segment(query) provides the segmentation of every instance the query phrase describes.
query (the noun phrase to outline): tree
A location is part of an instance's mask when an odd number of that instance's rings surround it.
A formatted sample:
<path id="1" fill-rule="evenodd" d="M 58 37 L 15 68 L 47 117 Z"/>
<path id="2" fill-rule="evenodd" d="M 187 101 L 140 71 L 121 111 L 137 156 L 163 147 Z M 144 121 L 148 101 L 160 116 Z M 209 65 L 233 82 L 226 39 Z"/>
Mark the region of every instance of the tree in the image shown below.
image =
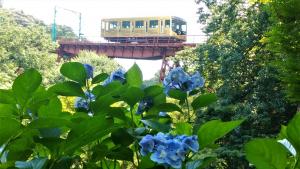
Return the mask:
<path id="1" fill-rule="evenodd" d="M 300 6 L 300 1 L 298 0 L 284 1 L 286 0 L 274 0 L 267 3 L 270 12 L 272 23 L 271 30 L 268 35 L 266 41 L 268 48 L 275 53 L 277 62 L 276 65 L 279 70 L 280 74 L 280 78 L 284 84 L 286 91 L 287 95 L 291 101 L 295 102 L 300 103 L 300 41 L 299 43 L 300 35 L 300 16 L 299 12 Z"/>
<path id="2" fill-rule="evenodd" d="M 15 18 L 11 16 L 13 12 L 2 9 L 0 9 L 0 18 L 1 22 L 0 29 L 0 62 L 2 66 L 0 68 L 0 78 L 1 88 L 5 88 L 9 87 L 13 79 L 24 70 L 30 68 L 35 68 L 41 72 L 44 76 L 43 83 L 47 85 L 50 84 L 59 79 L 59 63 L 56 62 L 56 56 L 58 55 L 54 54 L 56 46 L 57 45 L 52 43 L 49 34 L 47 34 L 45 27 L 39 25 L 35 23 L 28 24 L 25 26 L 17 23 Z"/>
<path id="3" fill-rule="evenodd" d="M 243 151 L 243 144 L 253 137 L 262 137 L 260 136 L 275 137 L 279 131 L 281 124 L 286 124 L 287 122 L 295 112 L 295 108 L 285 99 L 280 82 L 277 78 L 278 71 L 269 64 L 274 58 L 272 53 L 261 42 L 265 35 L 270 25 L 268 14 L 264 11 L 265 5 L 258 3 L 251 4 L 244 0 L 228 0 L 220 2 L 213 0 L 202 0 L 198 2 L 206 6 L 209 12 L 203 12 L 206 10 L 200 9 L 200 21 L 207 23 L 205 31 L 210 37 L 206 44 L 201 45 L 198 49 L 200 63 L 200 68 L 208 80 L 206 85 L 211 87 L 216 90 L 219 97 L 219 102 L 214 106 L 206 110 L 198 112 L 198 123 L 201 124 L 208 120 L 219 118 L 226 120 L 246 118 L 246 120 L 241 127 L 233 132 L 230 136 L 220 140 L 219 144 L 226 145 L 219 150 L 219 156 L 223 158 L 228 168 L 249 168 L 249 164 L 245 159 Z"/>
<path id="4" fill-rule="evenodd" d="M 86 51 L 82 51 L 76 56 L 78 57 L 73 58 L 72 61 L 79 62 L 85 64 L 89 64 L 93 66 L 95 70 L 94 69 L 95 74 L 106 73 L 110 74 L 112 72 L 118 69 L 120 66 L 117 62 L 112 59 L 111 59 L 104 55 L 99 55 L 94 52 Z"/>

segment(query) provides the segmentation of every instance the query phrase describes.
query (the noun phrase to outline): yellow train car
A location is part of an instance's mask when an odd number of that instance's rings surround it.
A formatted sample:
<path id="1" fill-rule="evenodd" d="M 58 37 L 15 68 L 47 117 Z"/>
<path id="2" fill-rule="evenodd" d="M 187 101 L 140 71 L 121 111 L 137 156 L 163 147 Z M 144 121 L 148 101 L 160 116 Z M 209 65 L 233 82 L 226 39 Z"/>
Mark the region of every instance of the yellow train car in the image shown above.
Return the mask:
<path id="1" fill-rule="evenodd" d="M 101 36 L 107 40 L 113 42 L 129 43 L 132 42 L 142 43 L 153 42 L 165 43 L 170 42 L 182 42 L 186 41 L 187 27 L 186 21 L 181 18 L 173 16 L 163 16 L 161 17 L 143 17 L 121 18 L 115 18 L 105 19 L 101 20 Z"/>

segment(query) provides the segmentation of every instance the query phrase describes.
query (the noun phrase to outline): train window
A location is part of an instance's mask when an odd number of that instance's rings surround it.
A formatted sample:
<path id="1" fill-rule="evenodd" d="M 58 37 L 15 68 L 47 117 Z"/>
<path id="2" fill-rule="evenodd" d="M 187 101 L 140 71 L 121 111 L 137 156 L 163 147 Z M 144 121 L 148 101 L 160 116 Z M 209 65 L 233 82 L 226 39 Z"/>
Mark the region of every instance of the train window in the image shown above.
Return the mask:
<path id="1" fill-rule="evenodd" d="M 130 27 L 130 21 L 122 21 L 122 28 L 129 29 Z"/>
<path id="2" fill-rule="evenodd" d="M 166 28 L 170 28 L 170 20 L 165 20 L 165 26 Z"/>
<path id="3" fill-rule="evenodd" d="M 109 23 L 109 29 L 117 29 L 118 25 L 118 22 L 116 21 L 112 21 L 110 22 Z"/>
<path id="4" fill-rule="evenodd" d="M 150 20 L 149 27 L 152 28 L 158 28 L 158 20 Z"/>
<path id="5" fill-rule="evenodd" d="M 135 27 L 138 28 L 143 28 L 144 26 L 144 21 L 136 21 L 135 23 Z"/>

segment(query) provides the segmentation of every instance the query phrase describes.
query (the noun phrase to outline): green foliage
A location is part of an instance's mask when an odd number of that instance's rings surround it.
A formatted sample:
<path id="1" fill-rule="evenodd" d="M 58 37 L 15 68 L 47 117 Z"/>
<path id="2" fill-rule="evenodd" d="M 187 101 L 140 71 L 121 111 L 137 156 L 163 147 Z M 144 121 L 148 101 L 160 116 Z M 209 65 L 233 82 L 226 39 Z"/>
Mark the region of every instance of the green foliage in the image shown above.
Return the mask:
<path id="1" fill-rule="evenodd" d="M 259 169 L 295 169 L 300 167 L 300 161 L 299 154 L 300 150 L 299 143 L 300 130 L 299 126 L 300 122 L 300 113 L 297 113 L 294 117 L 289 123 L 287 127 L 283 126 L 282 130 L 284 130 L 285 134 L 283 134 L 281 139 L 285 139 L 288 143 L 280 143 L 274 139 L 256 139 L 252 140 L 245 145 L 245 148 L 247 159 L 252 163 Z M 292 156 L 287 154 L 287 151 L 291 152 Z M 295 154 L 292 152 L 295 151 Z"/>
<path id="2" fill-rule="evenodd" d="M 247 159 L 259 169 L 285 169 L 286 164 L 287 162 L 286 151 L 284 147 L 273 139 L 256 139 L 246 144 L 245 149 L 247 153 Z"/>
<path id="3" fill-rule="evenodd" d="M 280 78 L 284 84 L 286 91 L 287 95 L 289 99 L 298 103 L 300 102 L 300 78 L 299 74 L 300 70 L 300 45 L 299 41 L 300 37 L 299 33 L 300 29 L 300 17 L 299 13 L 300 3 L 298 0 L 292 0 L 288 1 L 282 0 L 273 0 L 267 3 L 271 16 L 272 25 L 268 34 L 266 41 L 268 48 L 275 53 L 276 59 L 276 65 L 279 70 Z"/>
<path id="4" fill-rule="evenodd" d="M 192 73 L 199 69 L 199 58 L 197 54 L 197 48 L 186 47 L 185 49 L 180 51 L 175 54 L 175 56 L 168 58 L 169 60 L 174 62 L 175 64 L 179 65 L 184 68 L 185 71 L 189 73 Z"/>
<path id="5" fill-rule="evenodd" d="M 85 64 L 89 64 L 93 66 L 94 68 L 94 74 L 98 75 L 99 74 L 104 73 L 108 73 L 108 74 L 120 67 L 117 62 L 103 55 L 99 55 L 94 52 L 86 51 L 80 51 L 77 57 L 73 58 L 72 59 L 73 62 L 79 62 Z"/>
<path id="6" fill-rule="evenodd" d="M 28 21 L 20 22 L 24 19 L 17 19 L 12 15 L 16 13 L 1 9 L 0 10 L 0 19 L 1 23 L 0 28 L 0 64 L 2 65 L 0 68 L 0 83 L 2 88 L 9 88 L 14 78 L 25 70 L 30 68 L 34 68 L 41 72 L 44 78 L 43 83 L 47 85 L 52 84 L 56 81 L 60 79 L 58 70 L 60 65 L 56 61 L 56 55 L 52 54 L 56 47 L 56 44 L 51 43 L 50 35 L 46 31 L 44 27 L 37 23 L 33 23 L 29 24 Z"/>
<path id="7" fill-rule="evenodd" d="M 135 168 L 151 168 L 164 167 L 153 163 L 148 156 L 141 157 L 139 142 L 145 135 L 160 132 L 191 135 L 196 134 L 192 121 L 182 122 L 174 124 L 168 115 L 161 116 L 159 112 L 163 111 L 171 113 L 177 111 L 184 114 L 190 112 L 185 112 L 176 104 L 167 102 L 161 86 L 150 86 L 142 89 L 142 75 L 138 65 L 133 65 L 126 73 L 126 84 L 114 81 L 109 84 L 103 85 L 97 74 L 97 84 L 91 85 L 92 78 L 86 80 L 86 73 L 83 65 L 77 62 L 67 62 L 62 65 L 61 74 L 73 81 L 66 81 L 55 84 L 47 89 L 41 87 L 42 76 L 34 69 L 27 70 L 16 78 L 11 89 L 0 89 L 0 123 L 6 125 L 0 125 L 0 143 L 1 147 L 0 154 L 1 161 L 0 168 L 30 168 L 34 169 L 51 168 L 96 168 L 125 168 L 131 166 Z M 222 122 L 218 121 L 217 125 L 213 126 L 209 123 L 203 125 L 198 132 L 202 148 L 193 157 L 191 153 L 186 156 L 187 168 L 193 168 L 204 167 L 210 164 L 215 157 L 215 147 L 208 147 L 204 144 L 214 144 L 216 140 L 222 137 L 239 125 L 242 121 Z M 59 98 L 63 96 L 79 96 L 86 105 L 84 109 L 77 107 L 72 114 L 62 110 L 63 106 Z M 139 115 L 134 113 L 139 103 L 146 97 L 153 97 L 153 107 Z M 213 100 L 206 101 L 206 97 L 201 97 L 206 106 Z M 202 142 L 206 136 L 210 142 Z M 91 93 L 92 97 L 84 93 Z M 201 93 L 194 93 L 196 97 Z M 217 128 L 223 129 L 217 132 Z"/>
<path id="8" fill-rule="evenodd" d="M 206 80 L 206 86 L 209 91 L 216 92 L 218 98 L 218 102 L 207 109 L 199 109 L 197 116 L 197 124 L 202 124 L 208 121 L 221 118 L 223 121 L 227 121 L 239 119 L 246 119 L 243 123 L 240 128 L 232 132 L 226 137 L 219 141 L 223 147 L 218 149 L 218 156 L 224 159 L 228 168 L 249 168 L 249 164 L 245 159 L 242 145 L 252 138 L 257 137 L 275 137 L 279 131 L 281 125 L 286 125 L 288 121 L 296 111 L 296 106 L 290 103 L 284 97 L 284 93 L 281 82 L 278 78 L 279 73 L 272 64 L 276 60 L 273 53 L 262 43 L 271 25 L 270 21 L 270 17 L 265 10 L 267 6 L 258 2 L 254 3 L 250 3 L 245 0 L 227 0 L 220 3 L 218 1 L 203 0 L 199 1 L 207 10 L 200 9 L 200 21 L 205 21 L 206 25 L 204 31 L 209 37 L 206 43 L 202 44 L 197 48 L 199 59 L 199 71 L 202 72 Z M 210 166 L 213 168 L 217 166 Z"/>
<path id="9" fill-rule="evenodd" d="M 243 121 L 244 120 L 233 121 L 227 122 L 223 122 L 219 120 L 212 120 L 214 121 L 210 121 L 201 126 L 199 130 L 198 131 L 198 137 L 200 145 L 200 146 L 205 147 L 213 145 L 216 140 L 222 137 L 235 128 L 240 125 Z"/>

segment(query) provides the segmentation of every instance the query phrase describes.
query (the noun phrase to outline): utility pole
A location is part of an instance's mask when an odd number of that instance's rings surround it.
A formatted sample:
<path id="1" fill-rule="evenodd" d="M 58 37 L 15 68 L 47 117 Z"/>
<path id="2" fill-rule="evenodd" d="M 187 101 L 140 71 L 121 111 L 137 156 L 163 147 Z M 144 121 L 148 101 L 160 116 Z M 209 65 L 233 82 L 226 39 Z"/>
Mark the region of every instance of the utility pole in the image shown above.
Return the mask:
<path id="1" fill-rule="evenodd" d="M 79 12 L 72 10 L 56 6 L 55 5 L 54 12 L 54 19 L 52 27 L 52 40 L 54 43 L 57 39 L 57 34 L 56 23 L 57 9 L 61 9 L 72 13 L 80 15 L 79 16 L 79 29 L 78 36 L 79 40 L 81 40 L 81 36 L 84 34 L 81 33 L 82 29 L 81 31 L 82 25 L 82 16 L 81 12 Z"/>
<path id="2" fill-rule="evenodd" d="M 52 35 L 51 33 L 52 37 L 52 41 L 55 42 L 56 42 L 57 38 L 56 31 L 57 33 L 56 28 L 56 18 L 57 10 L 55 5 L 54 10 L 54 18 L 52 28 Z"/>

